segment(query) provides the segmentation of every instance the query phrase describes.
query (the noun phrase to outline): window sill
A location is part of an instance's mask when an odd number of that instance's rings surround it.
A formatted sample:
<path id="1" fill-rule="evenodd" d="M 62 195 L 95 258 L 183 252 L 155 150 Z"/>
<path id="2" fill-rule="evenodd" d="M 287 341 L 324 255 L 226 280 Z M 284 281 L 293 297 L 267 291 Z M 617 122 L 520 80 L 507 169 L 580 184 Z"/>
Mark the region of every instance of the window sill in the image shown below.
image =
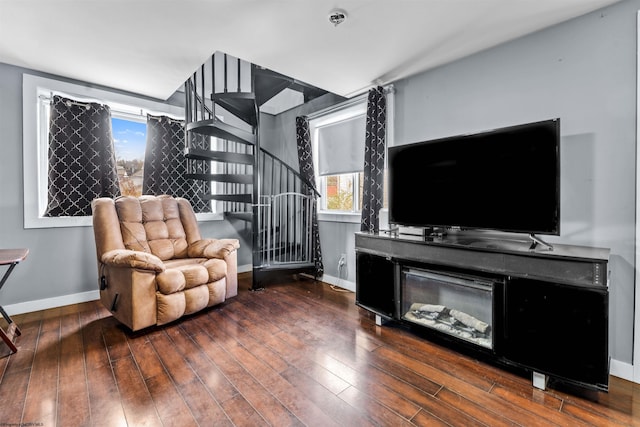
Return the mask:
<path id="1" fill-rule="evenodd" d="M 318 221 L 333 222 L 351 223 L 355 223 L 359 224 L 361 221 L 361 213 L 353 213 L 345 212 L 337 213 L 324 211 L 320 211 L 318 215 Z"/>

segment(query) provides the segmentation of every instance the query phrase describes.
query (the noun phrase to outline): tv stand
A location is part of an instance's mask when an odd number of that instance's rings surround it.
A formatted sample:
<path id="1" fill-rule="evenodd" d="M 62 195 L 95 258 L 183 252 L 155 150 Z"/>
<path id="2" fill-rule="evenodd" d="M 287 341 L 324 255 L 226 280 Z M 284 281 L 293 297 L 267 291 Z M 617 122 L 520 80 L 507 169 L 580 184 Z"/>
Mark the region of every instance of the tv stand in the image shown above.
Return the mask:
<path id="1" fill-rule="evenodd" d="M 430 339 L 504 367 L 515 367 L 530 374 L 534 387 L 545 388 L 548 378 L 592 390 L 608 391 L 609 372 L 608 331 L 608 267 L 609 249 L 555 244 L 552 252 L 537 241 L 533 249 L 524 235 L 519 240 L 492 238 L 479 234 L 450 233 L 441 239 L 427 240 L 417 235 L 394 235 L 360 232 L 355 235 L 356 263 L 356 304 L 376 315 L 376 323 L 397 322 Z"/>

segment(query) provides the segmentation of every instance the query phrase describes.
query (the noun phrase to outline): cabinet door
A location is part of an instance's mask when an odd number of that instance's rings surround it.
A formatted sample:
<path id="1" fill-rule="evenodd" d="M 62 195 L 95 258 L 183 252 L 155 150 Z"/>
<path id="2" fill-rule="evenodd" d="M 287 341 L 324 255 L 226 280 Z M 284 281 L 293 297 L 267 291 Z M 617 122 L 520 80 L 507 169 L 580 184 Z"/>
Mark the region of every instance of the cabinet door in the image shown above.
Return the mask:
<path id="1" fill-rule="evenodd" d="M 507 359 L 537 371 L 601 389 L 607 389 L 609 369 L 608 342 L 608 293 L 606 289 L 598 290 L 563 285 L 527 279 L 512 279 L 505 287 L 503 352 Z"/>
<path id="2" fill-rule="evenodd" d="M 356 304 L 362 307 L 380 315 L 391 318 L 395 318 L 395 267 L 394 262 L 382 256 L 375 255 L 359 251 L 356 255 Z"/>

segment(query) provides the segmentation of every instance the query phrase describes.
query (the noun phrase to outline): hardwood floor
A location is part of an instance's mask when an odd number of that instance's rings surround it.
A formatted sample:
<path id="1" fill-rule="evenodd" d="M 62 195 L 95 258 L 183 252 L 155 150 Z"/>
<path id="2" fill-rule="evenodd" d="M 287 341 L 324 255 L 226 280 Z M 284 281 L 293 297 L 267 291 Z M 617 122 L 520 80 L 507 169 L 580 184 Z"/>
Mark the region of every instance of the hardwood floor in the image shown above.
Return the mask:
<path id="1" fill-rule="evenodd" d="M 133 334 L 121 327 L 98 302 L 85 303 L 13 317 L 22 330 L 16 354 L 0 359 L 0 425 L 85 426 L 191 425 L 286 426 L 293 425 L 326 426 L 412 425 L 491 426 L 617 426 L 640 425 L 640 386 L 612 376 L 609 393 L 592 393 L 589 399 L 551 389 L 544 391 L 533 388 L 530 380 L 464 356 L 420 338 L 396 326 L 376 326 L 370 314 L 354 305 L 354 293 L 340 292 L 327 285 L 308 280 L 272 285 L 262 292 L 247 292 L 251 276 L 241 275 L 241 294 L 220 306 L 168 326 Z"/>

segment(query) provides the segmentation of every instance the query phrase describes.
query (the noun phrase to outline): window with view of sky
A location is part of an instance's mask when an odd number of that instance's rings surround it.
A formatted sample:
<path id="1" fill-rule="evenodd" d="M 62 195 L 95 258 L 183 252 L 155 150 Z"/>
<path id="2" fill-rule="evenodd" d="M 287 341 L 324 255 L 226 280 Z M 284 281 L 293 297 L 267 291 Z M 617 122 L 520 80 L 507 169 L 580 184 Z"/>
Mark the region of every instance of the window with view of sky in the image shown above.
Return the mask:
<path id="1" fill-rule="evenodd" d="M 143 172 L 146 142 L 146 122 L 123 119 L 114 117 L 112 120 L 112 128 L 114 147 L 116 155 L 118 176 L 122 195 L 140 196 L 142 191 Z"/>

